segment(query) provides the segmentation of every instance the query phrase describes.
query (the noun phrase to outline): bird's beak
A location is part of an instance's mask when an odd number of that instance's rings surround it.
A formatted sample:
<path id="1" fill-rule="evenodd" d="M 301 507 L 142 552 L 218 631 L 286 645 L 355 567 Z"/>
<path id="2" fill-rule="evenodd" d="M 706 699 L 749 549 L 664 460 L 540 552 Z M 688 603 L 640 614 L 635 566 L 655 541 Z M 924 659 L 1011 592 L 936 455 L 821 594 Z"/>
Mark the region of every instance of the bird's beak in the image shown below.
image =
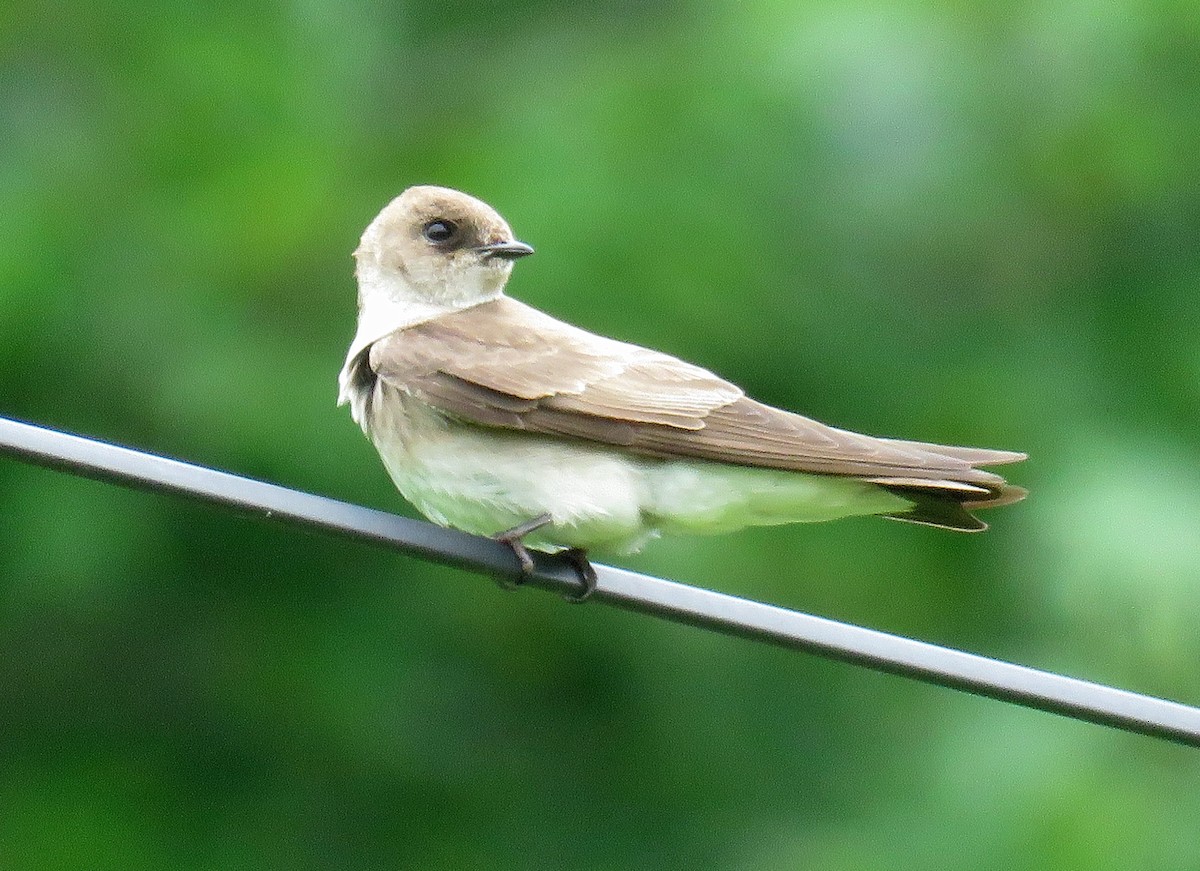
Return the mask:
<path id="1" fill-rule="evenodd" d="M 534 249 L 527 244 L 514 240 L 490 243 L 474 249 L 484 256 L 501 258 L 507 260 L 514 260 L 534 253 Z"/>

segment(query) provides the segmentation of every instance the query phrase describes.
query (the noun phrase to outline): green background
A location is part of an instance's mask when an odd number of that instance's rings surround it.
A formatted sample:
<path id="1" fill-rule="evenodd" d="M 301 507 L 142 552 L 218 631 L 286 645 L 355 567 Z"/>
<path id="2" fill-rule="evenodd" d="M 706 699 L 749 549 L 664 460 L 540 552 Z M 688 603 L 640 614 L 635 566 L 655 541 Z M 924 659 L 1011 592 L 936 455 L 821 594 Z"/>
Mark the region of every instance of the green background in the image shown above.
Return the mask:
<path id="1" fill-rule="evenodd" d="M 362 229 L 391 197 L 413 182 L 458 186 L 494 204 L 539 254 L 516 265 L 512 295 L 595 331 L 669 350 L 743 384 L 755 397 L 868 433 L 1025 450 L 1032 459 L 1009 471 L 1033 496 L 987 516 L 994 529 L 975 537 L 869 519 L 656 543 L 623 566 L 1190 703 L 1200 702 L 1200 60 L 1200 19 L 1192 2 L 1053 0 L 1008 3 L 869 0 L 634 3 L 95 3 L 19 0 L 0 9 L 0 412 L 380 508 L 405 511 L 367 441 L 335 402 L 335 378 L 355 324 L 351 253 Z M 511 868 L 1200 868 L 1200 755 L 1197 751 L 598 606 L 572 607 L 533 589 L 505 595 L 486 579 L 387 552 L 0 460 L 0 869 Z"/>

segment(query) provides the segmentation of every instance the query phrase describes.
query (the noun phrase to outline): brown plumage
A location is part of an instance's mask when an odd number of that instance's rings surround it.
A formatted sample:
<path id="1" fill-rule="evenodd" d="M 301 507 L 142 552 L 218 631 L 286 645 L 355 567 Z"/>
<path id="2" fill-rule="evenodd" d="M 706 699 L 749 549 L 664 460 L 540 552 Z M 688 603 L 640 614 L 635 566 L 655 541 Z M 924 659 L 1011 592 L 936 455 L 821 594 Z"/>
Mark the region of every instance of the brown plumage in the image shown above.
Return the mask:
<path id="1" fill-rule="evenodd" d="M 588 333 L 503 296 L 400 329 L 376 341 L 350 361 L 347 376 L 364 388 L 376 377 L 451 417 L 471 424 L 605 444 L 649 457 L 698 459 L 737 465 L 855 478 L 886 488 L 915 503 L 911 509 L 888 517 L 969 532 L 987 527 L 969 512 L 1019 501 L 1027 492 L 978 467 L 1023 461 L 1021 453 L 877 438 L 838 429 L 749 399 L 738 387 L 701 368 L 662 353 Z"/>

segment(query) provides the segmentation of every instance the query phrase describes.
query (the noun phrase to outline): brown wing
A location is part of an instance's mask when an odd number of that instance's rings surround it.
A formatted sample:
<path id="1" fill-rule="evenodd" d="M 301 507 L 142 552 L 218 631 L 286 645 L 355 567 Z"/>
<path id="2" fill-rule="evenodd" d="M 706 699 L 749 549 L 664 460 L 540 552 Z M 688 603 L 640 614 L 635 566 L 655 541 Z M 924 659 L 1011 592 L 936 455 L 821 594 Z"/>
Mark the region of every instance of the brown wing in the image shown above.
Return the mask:
<path id="1" fill-rule="evenodd" d="M 658 457 L 685 457 L 793 471 L 858 477 L 913 495 L 927 492 L 957 511 L 953 516 L 913 516 L 902 518 L 968 529 L 961 503 L 974 507 L 1014 500 L 1024 494 L 994 474 L 973 466 L 1018 461 L 1023 454 L 880 439 L 841 430 L 750 400 L 738 387 L 700 368 L 661 353 L 587 333 L 506 297 L 390 334 L 370 348 L 369 365 L 377 376 L 455 417 L 476 424 L 595 441 Z"/>

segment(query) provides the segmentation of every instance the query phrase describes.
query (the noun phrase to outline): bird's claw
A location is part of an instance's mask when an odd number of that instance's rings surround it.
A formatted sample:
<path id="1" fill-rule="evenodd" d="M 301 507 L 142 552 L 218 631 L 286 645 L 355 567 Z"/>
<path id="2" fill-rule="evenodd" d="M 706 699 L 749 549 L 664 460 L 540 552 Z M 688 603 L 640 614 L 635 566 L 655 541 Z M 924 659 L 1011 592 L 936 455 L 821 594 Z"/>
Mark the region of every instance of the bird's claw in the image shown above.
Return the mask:
<path id="1" fill-rule="evenodd" d="M 502 590 L 511 591 L 517 589 L 525 579 L 533 574 L 536 567 L 532 556 L 522 540 L 528 534 L 553 522 L 549 515 L 542 515 L 534 519 L 493 536 L 494 540 L 504 543 L 512 550 L 520 565 L 520 575 L 516 578 L 498 577 L 497 582 Z M 597 587 L 598 579 L 594 568 L 591 564 L 584 549 L 573 547 L 561 551 L 561 556 L 573 565 L 580 579 L 581 589 L 579 593 L 565 595 L 564 598 L 570 603 L 581 603 L 590 597 Z"/>
<path id="2" fill-rule="evenodd" d="M 503 590 L 510 591 L 517 589 L 527 577 L 531 576 L 535 570 L 535 564 L 531 555 L 523 542 L 523 538 L 530 533 L 552 522 L 550 514 L 543 514 L 531 520 L 494 535 L 493 539 L 505 544 L 512 550 L 520 565 L 520 576 L 516 578 L 498 578 L 497 583 Z"/>
<path id="3" fill-rule="evenodd" d="M 598 583 L 597 573 L 587 557 L 586 551 L 581 548 L 573 547 L 560 552 L 564 559 L 571 563 L 578 573 L 581 584 L 581 593 L 564 595 L 567 602 L 574 604 L 584 603 L 595 591 Z"/>
<path id="4" fill-rule="evenodd" d="M 519 535 L 511 535 L 507 533 L 502 533 L 495 536 L 494 539 L 505 544 L 512 550 L 520 565 L 520 575 L 516 578 L 503 577 L 497 578 L 497 582 L 501 589 L 508 591 L 516 590 L 535 570 L 535 565 L 532 557 Z"/>

